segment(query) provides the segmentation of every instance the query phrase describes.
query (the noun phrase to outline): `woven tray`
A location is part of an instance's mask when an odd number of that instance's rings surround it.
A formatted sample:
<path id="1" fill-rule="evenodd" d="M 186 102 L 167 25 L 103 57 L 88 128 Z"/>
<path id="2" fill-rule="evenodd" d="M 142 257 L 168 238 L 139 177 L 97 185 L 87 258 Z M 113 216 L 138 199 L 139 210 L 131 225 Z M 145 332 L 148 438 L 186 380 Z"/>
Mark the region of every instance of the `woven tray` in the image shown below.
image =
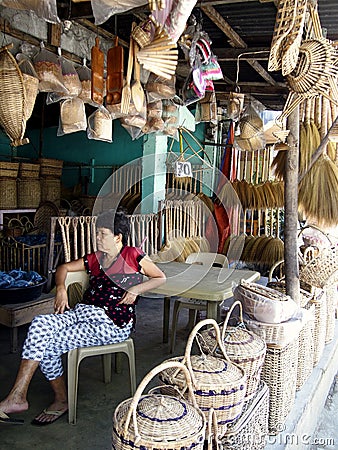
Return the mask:
<path id="1" fill-rule="evenodd" d="M 266 352 L 266 345 L 264 340 L 254 333 L 246 328 L 243 320 L 242 307 L 240 301 L 235 301 L 228 312 L 223 325 L 220 325 L 221 333 L 221 338 L 228 356 L 232 362 L 237 364 L 244 369 L 247 375 L 247 385 L 246 400 L 256 393 L 260 380 L 260 375 Z M 201 332 L 200 344 L 204 351 L 208 353 L 212 353 L 217 352 L 217 345 L 215 329 L 213 327 Z M 236 306 L 239 307 L 240 313 L 237 326 L 227 326 L 232 313 Z"/>
<path id="2" fill-rule="evenodd" d="M 169 449 L 176 450 L 191 448 L 202 450 L 204 445 L 206 426 L 205 418 L 197 406 L 193 391 L 189 372 L 186 367 L 178 362 L 164 362 L 149 372 L 140 383 L 133 398 L 126 400 L 119 404 L 115 410 L 113 418 L 112 445 L 113 450 L 165 450 Z M 159 372 L 170 369 L 179 370 L 185 378 L 191 404 L 181 398 L 166 395 L 156 394 L 141 395 L 147 385 Z"/>
<path id="3" fill-rule="evenodd" d="M 230 361 L 225 349 L 222 341 L 219 327 L 215 321 L 211 319 L 207 319 L 200 322 L 195 326 L 190 335 L 188 340 L 184 357 L 171 358 L 169 361 L 180 361 L 186 365 L 191 375 L 194 393 L 196 397 L 197 404 L 208 420 L 210 409 L 214 409 L 217 415 L 217 422 L 220 435 L 224 434 L 229 423 L 238 418 L 241 414 L 246 392 L 247 381 L 245 371 L 236 364 Z M 191 348 L 199 330 L 203 327 L 211 324 L 215 329 L 217 344 L 222 354 L 222 358 L 213 354 L 209 354 L 191 355 Z M 164 370 L 160 375 L 161 381 L 167 384 L 176 386 L 182 393 L 186 392 L 186 381 L 178 371 L 173 369 Z"/>

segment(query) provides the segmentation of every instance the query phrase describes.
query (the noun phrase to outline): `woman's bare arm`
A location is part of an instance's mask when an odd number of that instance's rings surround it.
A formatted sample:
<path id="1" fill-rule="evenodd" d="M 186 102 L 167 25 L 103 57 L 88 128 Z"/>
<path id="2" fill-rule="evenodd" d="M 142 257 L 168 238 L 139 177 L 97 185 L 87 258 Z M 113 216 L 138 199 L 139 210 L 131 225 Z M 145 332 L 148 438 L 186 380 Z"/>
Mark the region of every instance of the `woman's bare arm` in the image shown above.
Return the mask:
<path id="1" fill-rule="evenodd" d="M 69 309 L 68 297 L 67 292 L 65 285 L 65 282 L 68 272 L 83 271 L 85 270 L 84 262 L 82 258 L 61 265 L 57 268 L 55 277 L 56 289 L 56 294 L 54 304 L 54 310 L 55 314 L 61 314 L 67 309 Z"/>

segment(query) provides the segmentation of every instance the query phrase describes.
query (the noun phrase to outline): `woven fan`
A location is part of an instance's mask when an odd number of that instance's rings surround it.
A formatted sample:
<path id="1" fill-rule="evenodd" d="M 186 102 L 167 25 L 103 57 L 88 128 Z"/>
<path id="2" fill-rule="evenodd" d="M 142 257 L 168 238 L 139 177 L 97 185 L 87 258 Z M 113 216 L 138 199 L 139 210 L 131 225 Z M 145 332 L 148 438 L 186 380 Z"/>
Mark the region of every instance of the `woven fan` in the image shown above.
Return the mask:
<path id="1" fill-rule="evenodd" d="M 26 96 L 22 73 L 15 59 L 9 50 L 12 46 L 11 44 L 0 49 L 0 123 L 4 130 L 11 140 L 11 145 L 15 147 L 26 144 L 30 141 L 27 138 L 23 139 L 26 128 L 26 120 L 25 116 L 26 106 Z"/>
<path id="2" fill-rule="evenodd" d="M 137 54 L 137 59 L 144 68 L 156 74 L 157 75 L 169 80 L 175 73 L 178 60 L 178 52 L 177 45 L 168 35 L 165 31 L 157 29 L 153 39 L 150 44 L 144 46 Z"/>
<path id="3" fill-rule="evenodd" d="M 332 45 L 330 41 L 324 38 L 322 33 L 317 9 L 309 2 L 308 8 L 310 12 L 310 20 L 307 26 L 311 32 L 311 39 L 304 40 L 299 49 L 299 56 L 296 68 L 286 78 L 290 88 L 290 91 L 282 114 L 278 120 L 282 120 L 292 113 L 296 107 L 300 105 L 306 98 L 312 98 L 321 95 L 338 105 L 338 90 L 336 85 L 336 81 L 338 73 L 338 67 L 336 63 L 338 56 L 336 48 Z"/>

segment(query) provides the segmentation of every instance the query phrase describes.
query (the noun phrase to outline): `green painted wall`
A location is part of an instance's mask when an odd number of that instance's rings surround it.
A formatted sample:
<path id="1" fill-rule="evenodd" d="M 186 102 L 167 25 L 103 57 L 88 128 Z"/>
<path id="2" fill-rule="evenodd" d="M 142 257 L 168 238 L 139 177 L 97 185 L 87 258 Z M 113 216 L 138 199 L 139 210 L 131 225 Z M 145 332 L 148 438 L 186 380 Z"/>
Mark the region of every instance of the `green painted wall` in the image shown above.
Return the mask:
<path id="1" fill-rule="evenodd" d="M 143 137 L 133 141 L 128 133 L 121 125 L 119 121 L 114 120 L 113 142 L 109 143 L 88 139 L 86 132 L 82 131 L 62 136 L 57 136 L 57 127 L 45 128 L 41 137 L 39 130 L 28 130 L 25 135 L 30 140 L 29 144 L 14 149 L 10 146 L 8 137 L 0 129 L 0 160 L 7 160 L 14 156 L 31 160 L 40 157 L 60 159 L 64 161 L 64 166 L 62 182 L 65 187 L 69 189 L 82 182 L 82 194 L 96 195 L 111 173 L 110 165 L 122 165 L 143 155 Z M 204 138 L 204 123 L 197 125 L 194 135 L 201 143 Z M 180 147 L 176 141 L 172 147 L 173 151 L 178 152 Z M 190 160 L 193 164 L 202 163 L 197 157 Z M 194 147 L 196 145 L 192 139 L 188 138 L 189 144 Z M 42 143 L 42 151 L 40 156 L 40 138 Z M 168 139 L 168 146 L 170 146 L 171 139 Z M 94 162 L 94 169 L 89 168 Z"/>

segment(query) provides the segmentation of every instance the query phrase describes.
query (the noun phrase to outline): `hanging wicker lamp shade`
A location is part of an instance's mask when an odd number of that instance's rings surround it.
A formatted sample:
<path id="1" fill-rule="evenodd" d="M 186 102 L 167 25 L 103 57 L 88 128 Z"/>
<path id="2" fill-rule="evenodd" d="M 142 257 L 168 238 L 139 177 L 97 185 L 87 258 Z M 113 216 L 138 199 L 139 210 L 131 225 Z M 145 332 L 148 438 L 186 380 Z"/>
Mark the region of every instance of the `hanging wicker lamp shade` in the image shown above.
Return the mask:
<path id="1" fill-rule="evenodd" d="M 0 124 L 11 140 L 11 145 L 16 147 L 28 143 L 28 139 L 24 139 L 24 135 L 26 128 L 26 120 L 25 116 L 26 104 L 25 90 L 22 73 L 15 59 L 9 51 L 11 45 L 0 48 Z"/>

